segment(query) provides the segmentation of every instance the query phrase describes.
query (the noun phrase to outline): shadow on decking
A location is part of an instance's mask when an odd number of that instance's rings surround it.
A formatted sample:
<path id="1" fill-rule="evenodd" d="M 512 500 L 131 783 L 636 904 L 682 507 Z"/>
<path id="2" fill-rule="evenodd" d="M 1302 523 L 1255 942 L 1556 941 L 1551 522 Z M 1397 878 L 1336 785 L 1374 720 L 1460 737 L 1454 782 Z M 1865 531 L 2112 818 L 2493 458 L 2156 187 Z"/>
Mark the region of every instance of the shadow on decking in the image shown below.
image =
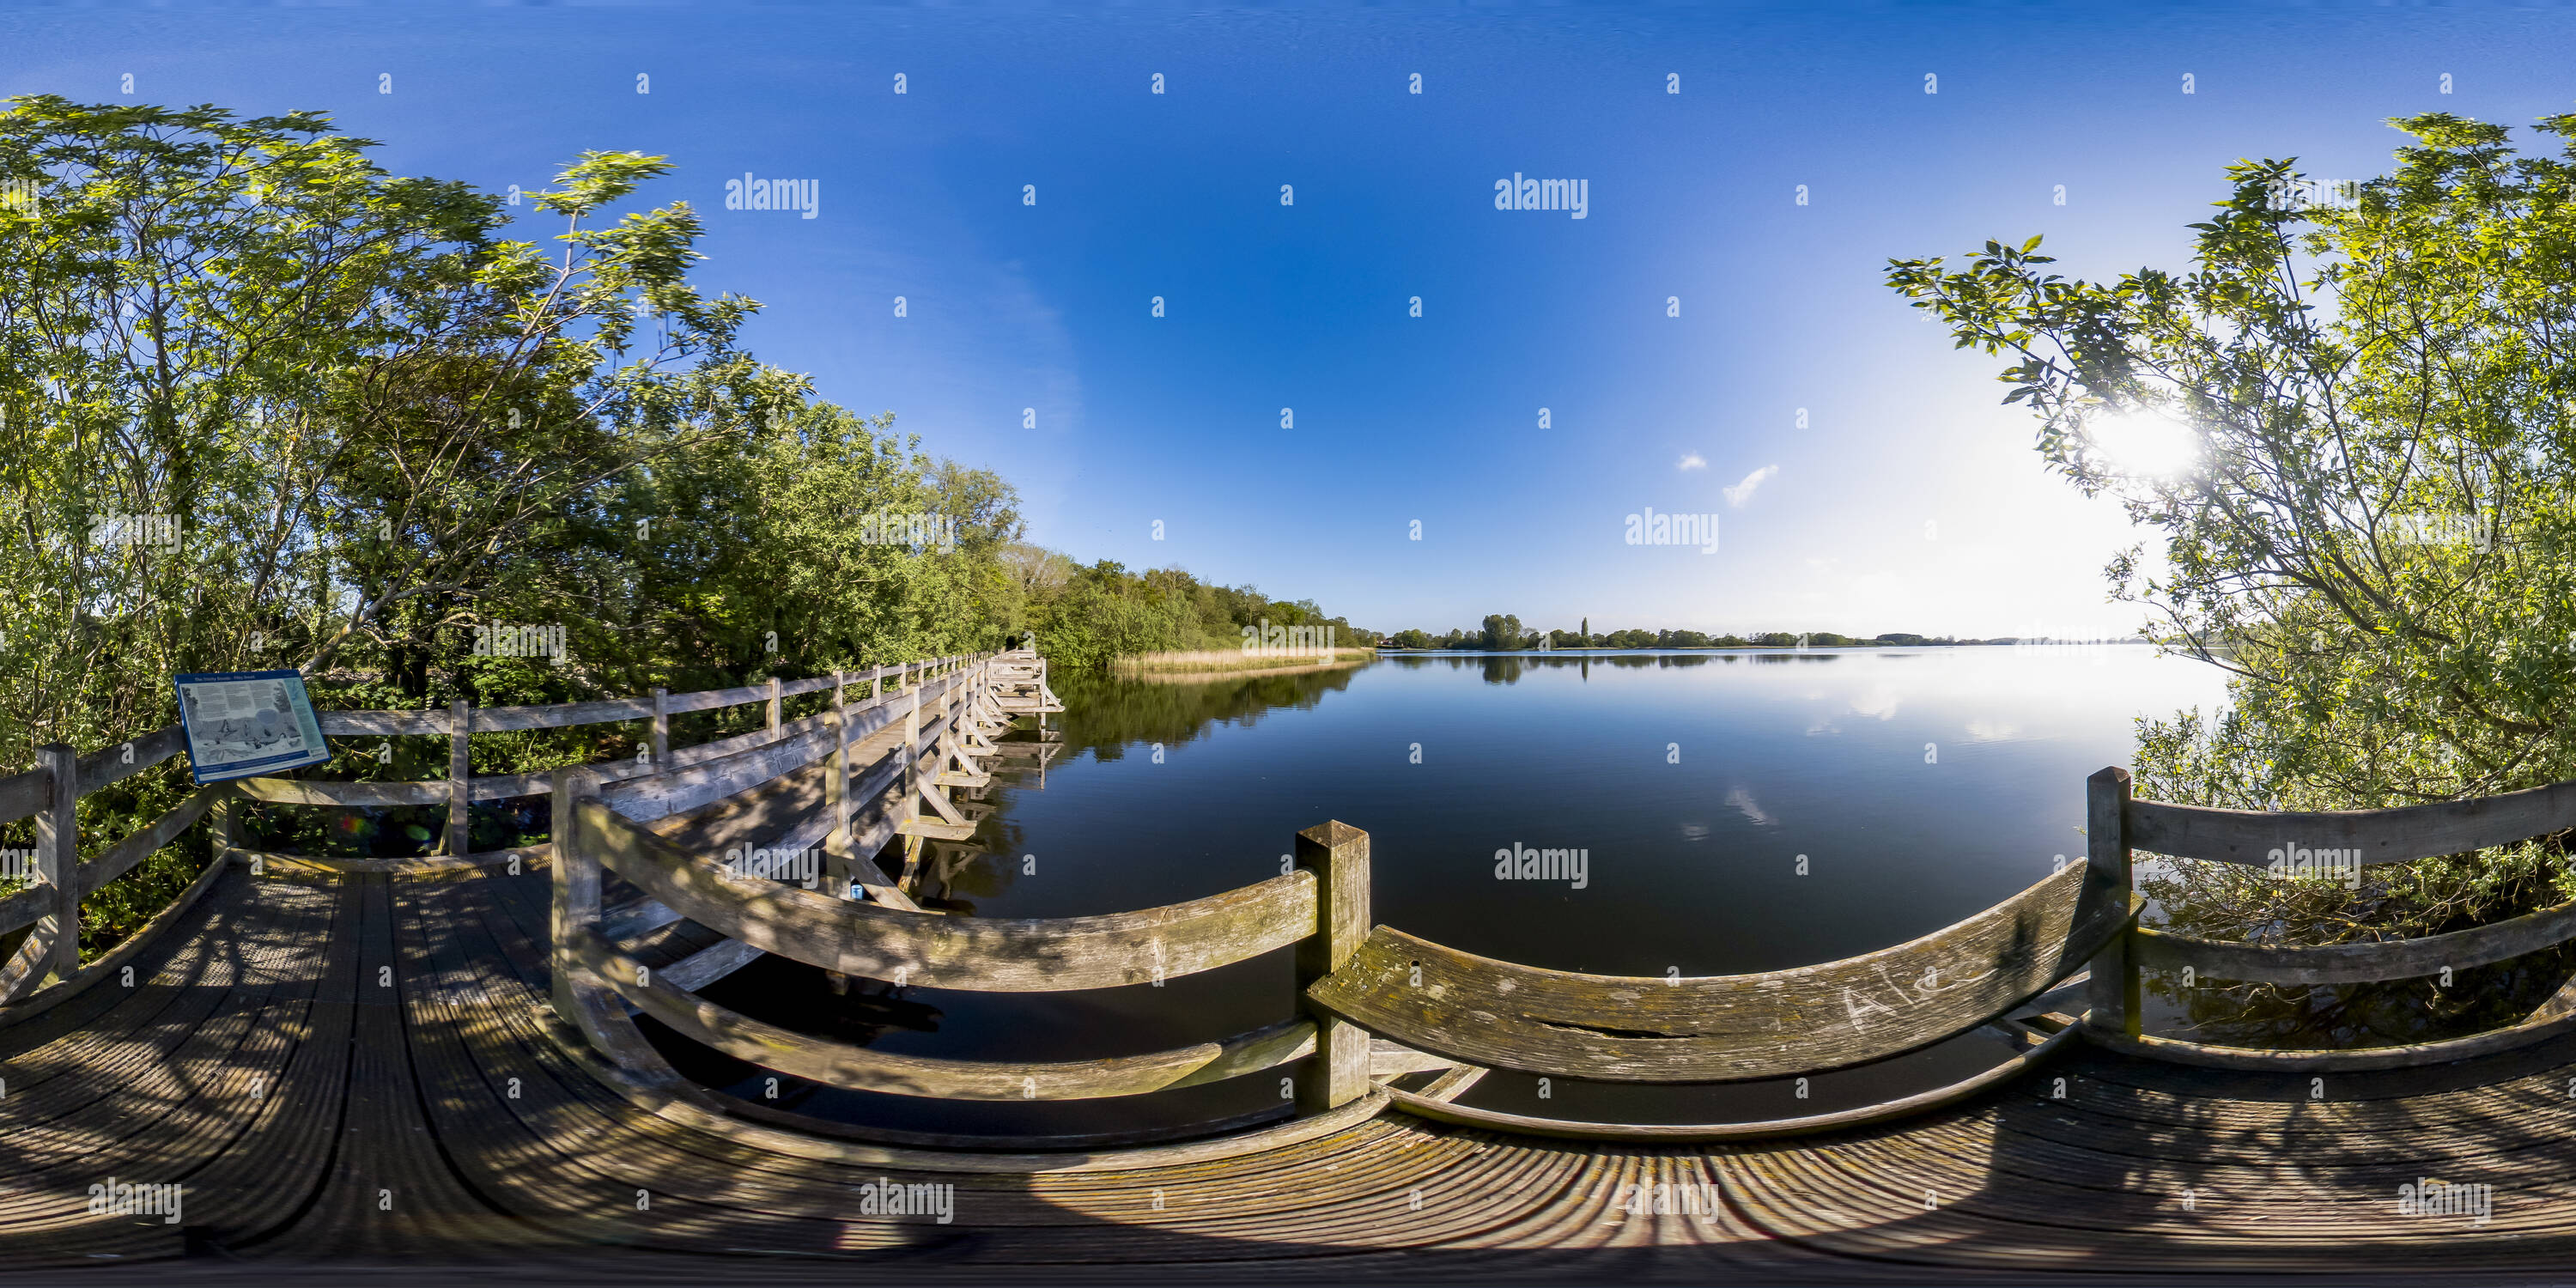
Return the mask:
<path id="1" fill-rule="evenodd" d="M 991 1279 L 1234 1279 L 1915 1281 L 1953 1265 L 1980 1279 L 2293 1270 L 2542 1277 L 2573 1258 L 2559 1157 L 2576 1037 L 2452 1068 L 2328 1076 L 2321 1101 L 2305 1077 L 2214 1073 L 2084 1052 L 1968 1105 L 1876 1131 L 1757 1146 L 1623 1149 L 1499 1136 L 1387 1116 L 1333 1137 L 1250 1158 L 1152 1171 L 1022 1176 L 924 1173 L 798 1158 L 676 1124 L 639 1110 L 574 1066 L 547 1034 L 541 877 L 504 897 L 498 883 L 282 885 L 233 876 L 138 962 L 136 989 L 111 982 L 0 1032 L 0 1237 L 14 1271 L 83 1266 L 83 1281 L 255 1280 L 334 1279 L 365 1263 L 370 1279 L 441 1279 L 470 1263 L 481 1277 L 628 1282 Z M 187 1184 L 183 1223 L 85 1214 L 86 1186 L 109 1178 Z M 2493 1219 L 2397 1216 L 2397 1186 L 2424 1177 L 2493 1186 Z M 863 1185 L 955 1184 L 953 1222 L 862 1214 Z M 1660 1215 L 1618 1211 L 1638 1187 L 1716 1185 L 1717 1211 Z"/>

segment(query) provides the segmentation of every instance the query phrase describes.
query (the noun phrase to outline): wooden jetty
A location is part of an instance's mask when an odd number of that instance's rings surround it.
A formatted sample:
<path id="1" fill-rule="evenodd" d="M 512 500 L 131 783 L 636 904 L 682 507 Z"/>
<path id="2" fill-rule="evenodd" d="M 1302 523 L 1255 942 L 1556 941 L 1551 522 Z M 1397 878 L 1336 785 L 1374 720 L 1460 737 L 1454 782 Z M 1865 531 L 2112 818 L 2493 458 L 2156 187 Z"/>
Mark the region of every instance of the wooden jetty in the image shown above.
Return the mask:
<path id="1" fill-rule="evenodd" d="M 950 793 L 986 783 L 1007 722 L 1050 705 L 1042 663 L 1025 653 L 948 658 L 855 676 L 568 707 L 326 716 L 335 732 L 451 733 L 627 719 L 655 722 L 653 761 L 417 785 L 255 780 L 206 788 L 134 837 L 81 859 L 77 798 L 179 751 L 167 731 L 98 754 L 46 747 L 34 772 L 0 780 L 0 819 L 37 818 L 40 882 L 0 900 L 0 932 L 23 933 L 0 984 L 0 1274 L 170 1261 L 152 1274 L 244 1278 L 315 1262 L 423 1274 L 480 1267 L 585 1279 L 972 1279 L 1619 1280 L 1881 1282 L 2264 1274 L 2552 1276 L 2576 1260 L 2576 1210 L 2565 1143 L 2576 1125 L 2576 994 L 2492 1034 L 2388 1050 L 2277 1053 L 2142 1035 L 2137 971 L 2190 965 L 2206 978 L 2322 981 L 2406 978 L 2535 952 L 2576 935 L 2576 908 L 2426 940 L 2326 948 L 2254 948 L 2137 929 L 2131 850 L 2245 863 L 2285 834 L 2392 863 L 2576 827 L 2576 786 L 2366 814 L 2244 814 L 2133 800 L 2124 770 L 2093 776 L 2086 860 L 1936 934 L 1853 959 L 1759 975 L 1686 979 L 1585 976 L 1481 958 L 1373 922 L 1367 833 L 1334 821 L 1298 833 L 1289 871 L 1257 884 L 1165 908 L 1042 921 L 939 915 L 913 903 L 945 857 L 890 875 L 875 857 L 898 838 L 948 846 L 974 830 Z M 764 953 L 895 986 L 1038 993 L 1152 983 L 1277 952 L 1293 956 L 1296 987 L 1267 1026 L 1181 1048 L 1067 1063 L 928 1059 L 811 1037 L 697 992 Z M 691 1082 L 642 1034 L 640 1015 L 694 1042 L 812 1085 L 943 1100 L 1110 1099 L 1248 1075 L 1286 1080 L 1276 1109 L 1178 1132 L 975 1138 L 814 1120 Z M 1955 1086 L 1864 1109 L 1768 1122 L 1645 1127 L 1535 1119 L 1457 1103 L 1489 1068 L 1583 1081 L 1722 1084 L 1857 1067 L 1987 1028 L 2016 1053 Z M 556 797 L 553 846 L 386 864 L 255 853 L 231 843 L 230 803 L 458 802 L 537 792 Z M 113 953 L 83 965 L 67 935 L 76 899 L 202 821 L 217 858 L 170 909 Z M 699 748 L 667 748 L 668 713 L 766 702 L 766 728 Z M 720 859 L 742 846 L 823 854 L 813 889 Z M 832 689 L 817 715 L 782 721 L 783 698 Z"/>

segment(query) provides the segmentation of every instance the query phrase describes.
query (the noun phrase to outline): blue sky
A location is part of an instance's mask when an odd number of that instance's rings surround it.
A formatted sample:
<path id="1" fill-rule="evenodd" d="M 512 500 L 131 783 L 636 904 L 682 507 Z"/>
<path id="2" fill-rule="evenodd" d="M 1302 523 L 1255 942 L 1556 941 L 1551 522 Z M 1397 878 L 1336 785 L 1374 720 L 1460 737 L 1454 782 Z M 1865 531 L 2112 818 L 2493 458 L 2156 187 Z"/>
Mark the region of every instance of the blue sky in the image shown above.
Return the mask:
<path id="1" fill-rule="evenodd" d="M 0 5 L 0 95 L 50 91 L 85 101 L 134 101 L 327 111 L 397 171 L 535 188 L 583 148 L 647 150 L 678 167 L 643 197 L 692 203 L 707 216 L 705 284 L 762 300 L 750 345 L 856 411 L 889 410 L 932 451 L 1000 471 L 1022 490 L 1034 540 L 1067 551 L 1312 598 L 1368 627 L 1441 629 L 1510 611 L 1532 625 L 2017 635 L 2127 629 L 2135 613 L 2103 602 L 2102 562 L 2136 534 L 2041 469 L 2025 414 L 1999 405 L 1994 361 L 1962 353 L 1880 284 L 1884 260 L 2042 234 L 2070 275 L 2177 265 L 2233 159 L 2295 155 L 2330 180 L 2380 173 L 2398 139 L 2385 118 L 2438 109 L 2517 125 L 2576 104 L 2576 14 L 2435 6 L 1768 6 L 1303 10 L 606 6 L 104 9 Z M 1722 516 L 1718 551 L 1625 545 L 1625 517 L 1646 509 Z M 1586 180 L 1587 215 L 1494 209 L 1494 182 L 1511 174 Z M 818 216 L 722 209 L 726 178 L 817 180 Z"/>

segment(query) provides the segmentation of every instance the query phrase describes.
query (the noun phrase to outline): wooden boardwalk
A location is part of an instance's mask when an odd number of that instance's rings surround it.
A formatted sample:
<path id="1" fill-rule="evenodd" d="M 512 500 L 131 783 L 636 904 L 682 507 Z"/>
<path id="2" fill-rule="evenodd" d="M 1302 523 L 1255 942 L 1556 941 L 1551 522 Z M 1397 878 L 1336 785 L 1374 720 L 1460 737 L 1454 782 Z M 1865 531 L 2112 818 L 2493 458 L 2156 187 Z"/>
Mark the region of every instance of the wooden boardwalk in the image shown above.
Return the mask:
<path id="1" fill-rule="evenodd" d="M 722 1276 L 818 1277 L 839 1262 L 898 1265 L 907 1279 L 1094 1267 L 1108 1280 L 1160 1263 L 1215 1277 L 1624 1278 L 1905 1281 L 1948 1266 L 1991 1277 L 2318 1270 L 2543 1272 L 2576 1263 L 2576 1210 L 2566 1140 L 2576 1125 L 2576 1038 L 2452 1068 L 2334 1076 L 2322 1102 L 2304 1076 L 2214 1072 L 2086 1050 L 1966 1105 L 1870 1131 L 1772 1144 L 1638 1148 L 1499 1135 L 1385 1114 L 1318 1140 L 1229 1161 L 1134 1171 L 1009 1176 L 927 1173 L 787 1156 L 643 1111 L 574 1062 L 547 1006 L 547 878 L 260 880 L 236 870 L 138 961 L 134 987 L 108 982 L 0 1033 L 0 1239 L 12 1271 L 191 1256 L 193 1269 L 343 1261 L 412 1267 L 542 1263 L 584 1278 L 706 1271 L 706 1253 L 729 1253 Z M 184 1219 L 88 1217 L 86 1187 L 112 1178 L 185 1184 Z M 2493 1185 L 2492 1219 L 2396 1216 L 2398 1187 L 2424 1177 Z M 860 1215 L 860 1187 L 887 1181 L 955 1185 L 952 1218 Z"/>

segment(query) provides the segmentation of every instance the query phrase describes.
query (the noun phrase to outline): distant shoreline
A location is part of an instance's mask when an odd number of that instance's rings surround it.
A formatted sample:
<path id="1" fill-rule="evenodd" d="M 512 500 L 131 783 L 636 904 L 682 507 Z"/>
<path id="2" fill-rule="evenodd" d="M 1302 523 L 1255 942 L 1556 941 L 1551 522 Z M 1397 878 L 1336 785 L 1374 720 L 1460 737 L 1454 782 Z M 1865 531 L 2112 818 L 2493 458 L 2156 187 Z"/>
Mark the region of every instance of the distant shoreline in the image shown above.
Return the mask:
<path id="1" fill-rule="evenodd" d="M 1772 652 L 1875 651 L 1983 647 L 2019 647 L 2052 648 L 2159 646 L 2169 642 L 2127 639 L 2089 642 L 2001 639 L 1913 643 L 1865 643 L 1796 645 L 1586 646 L 1546 649 L 1410 648 L 1380 644 L 1378 654 L 1478 656 L 1547 656 L 1581 654 Z"/>

